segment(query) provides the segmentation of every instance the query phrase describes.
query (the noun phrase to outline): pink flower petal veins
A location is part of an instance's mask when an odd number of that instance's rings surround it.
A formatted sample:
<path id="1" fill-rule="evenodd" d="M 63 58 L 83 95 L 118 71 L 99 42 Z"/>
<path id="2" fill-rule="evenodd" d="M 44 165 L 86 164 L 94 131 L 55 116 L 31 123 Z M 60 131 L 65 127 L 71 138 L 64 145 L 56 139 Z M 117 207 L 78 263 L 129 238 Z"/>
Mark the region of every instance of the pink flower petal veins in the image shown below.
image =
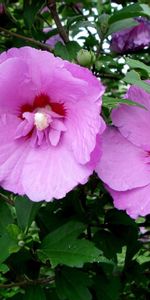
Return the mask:
<path id="1" fill-rule="evenodd" d="M 112 116 L 113 124 L 117 127 L 108 127 L 102 137 L 102 155 L 101 159 L 97 165 L 96 170 L 99 176 L 104 182 L 114 201 L 114 205 L 119 209 L 124 209 L 132 218 L 136 218 L 139 216 L 145 216 L 150 213 L 150 121 L 150 95 L 139 87 L 131 86 L 127 92 L 126 97 L 145 106 L 147 110 L 137 107 L 122 105 L 112 111 Z"/>
<path id="2" fill-rule="evenodd" d="M 53 198 L 61 198 L 79 183 L 85 183 L 94 170 L 97 160 L 101 154 L 100 146 L 96 144 L 98 133 L 102 133 L 105 128 L 104 122 L 100 116 L 101 101 L 101 97 L 104 92 L 104 88 L 100 81 L 95 78 L 90 71 L 62 60 L 45 51 L 41 51 L 28 47 L 24 47 L 19 49 L 14 48 L 0 55 L 0 92 L 1 96 L 0 101 L 0 183 L 2 187 L 19 194 L 27 194 L 34 201 L 46 200 L 49 201 Z"/>
<path id="3" fill-rule="evenodd" d="M 149 123 L 150 117 L 150 94 L 149 94 L 142 89 L 138 87 L 134 86 L 131 86 L 128 91 L 126 95 L 127 98 L 137 102 L 145 106 L 146 108 L 147 109 L 143 109 L 139 107 L 135 107 L 126 105 L 122 105 L 121 104 L 119 108 L 113 110 L 112 115 L 112 120 L 114 125 L 117 126 L 122 135 L 131 142 L 135 145 L 141 147 L 146 150 L 150 150 L 150 121 Z"/>

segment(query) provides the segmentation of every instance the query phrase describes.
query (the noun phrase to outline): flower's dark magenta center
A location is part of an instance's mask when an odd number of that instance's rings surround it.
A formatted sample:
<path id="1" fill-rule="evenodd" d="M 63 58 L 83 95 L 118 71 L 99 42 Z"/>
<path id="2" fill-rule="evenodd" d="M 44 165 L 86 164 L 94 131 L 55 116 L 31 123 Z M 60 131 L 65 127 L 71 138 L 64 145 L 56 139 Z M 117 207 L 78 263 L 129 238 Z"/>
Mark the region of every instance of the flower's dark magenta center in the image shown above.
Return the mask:
<path id="1" fill-rule="evenodd" d="M 32 105 L 28 104 L 23 105 L 21 108 L 21 115 L 25 112 L 32 112 L 36 110 L 38 108 L 43 108 L 49 105 L 51 107 L 52 111 L 60 115 L 65 117 L 66 113 L 66 111 L 63 103 L 57 103 L 52 101 L 49 97 L 49 96 L 43 93 L 42 93 L 39 95 L 35 96 L 35 98 Z"/>
<path id="2" fill-rule="evenodd" d="M 40 146 L 44 144 L 55 146 L 57 146 L 60 140 L 62 133 L 66 131 L 65 121 L 66 113 L 63 103 L 57 103 L 52 101 L 48 96 L 44 94 L 39 94 L 41 95 L 36 96 L 34 100 L 32 105 L 28 104 L 22 106 L 21 111 L 20 117 L 21 121 L 16 131 L 15 139 L 24 138 L 30 139 L 33 146 Z"/>

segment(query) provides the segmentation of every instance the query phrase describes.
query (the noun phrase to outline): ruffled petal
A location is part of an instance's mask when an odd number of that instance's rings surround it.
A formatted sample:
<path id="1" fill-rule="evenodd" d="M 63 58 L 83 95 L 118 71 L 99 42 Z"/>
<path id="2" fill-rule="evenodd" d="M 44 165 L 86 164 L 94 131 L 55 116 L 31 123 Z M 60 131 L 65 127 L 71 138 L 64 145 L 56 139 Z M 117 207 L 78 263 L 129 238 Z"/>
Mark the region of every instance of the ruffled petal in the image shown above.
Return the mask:
<path id="1" fill-rule="evenodd" d="M 0 64 L 0 113 L 9 113 L 20 114 L 20 109 L 22 105 L 26 104 L 30 104 L 35 95 L 37 90 L 35 85 L 29 75 L 28 68 L 27 64 L 21 59 L 19 58 L 12 58 Z"/>
<path id="2" fill-rule="evenodd" d="M 4 115 L 0 117 L 0 185 L 4 188 L 16 193 L 23 194 L 24 194 L 24 191 L 21 182 L 21 175 L 23 167 L 24 164 L 29 150 L 28 143 L 27 141 L 21 141 L 15 140 L 16 128 L 19 124 L 19 119 L 12 115 Z"/>
<path id="3" fill-rule="evenodd" d="M 101 159 L 96 168 L 96 171 L 101 179 L 111 188 L 117 191 L 123 191 L 131 189 L 138 187 L 144 186 L 150 183 L 150 167 L 149 163 L 146 163 L 146 159 L 147 153 L 126 140 L 119 132 L 116 128 L 107 128 L 102 137 L 102 155 Z"/>
<path id="4" fill-rule="evenodd" d="M 105 88 L 102 84 L 100 80 L 99 80 L 94 76 L 93 76 L 92 72 L 88 70 L 88 69 L 72 63 L 65 61 L 65 68 L 71 73 L 74 78 L 79 78 L 85 82 L 87 82 L 87 84 L 85 92 L 85 99 L 90 102 L 94 102 L 100 99 L 100 101 L 103 94 L 104 94 Z M 80 99 L 84 100 L 83 98 Z"/>
<path id="5" fill-rule="evenodd" d="M 149 123 L 150 117 L 150 94 L 147 93 L 142 89 L 138 87 L 134 86 L 132 86 L 129 90 L 126 96 L 129 99 L 138 102 L 146 107 L 147 111 L 139 107 L 135 107 L 126 105 L 122 105 L 121 104 L 119 108 L 113 110 L 112 115 L 112 120 L 114 125 L 117 126 L 122 135 L 134 144 L 134 145 L 139 146 L 146 150 L 150 150 L 150 121 Z"/>
<path id="6" fill-rule="evenodd" d="M 42 150 L 37 148 L 30 149 L 30 152 L 28 156 L 24 165 L 23 171 L 22 182 L 25 192 L 31 200 L 35 201 L 39 201 L 43 200 L 50 201 L 54 198 L 58 199 L 62 198 L 79 183 L 85 183 L 88 179 L 89 175 L 91 175 L 93 171 L 94 167 L 92 164 L 89 166 L 83 166 L 77 163 L 73 156 L 71 152 L 61 145 L 55 147 L 51 147 Z"/>
<path id="7" fill-rule="evenodd" d="M 9 65 L 11 60 L 15 58 L 22 59 L 29 69 L 28 71 L 28 75 L 33 81 L 37 88 L 36 95 L 40 93 L 46 93 L 50 98 L 52 102 L 64 103 L 72 101 L 75 102 L 81 99 L 89 100 L 86 98 L 89 97 L 87 91 L 88 83 L 85 77 L 82 78 L 75 76 L 67 69 L 65 65 L 65 61 L 59 58 L 54 57 L 50 52 L 38 50 L 30 47 L 23 47 L 18 49 L 14 48 L 6 52 L 0 56 L 1 65 L 7 61 Z M 98 91 L 97 98 L 101 91 L 101 87 L 97 79 L 96 80 L 98 87 Z M 31 104 L 34 102 L 34 96 L 33 99 L 30 99 Z M 91 77 L 89 77 L 89 80 L 94 77 L 91 72 Z M 93 99 L 95 102 L 95 95 L 93 95 Z M 15 67 L 14 70 L 15 73 Z"/>
<path id="8" fill-rule="evenodd" d="M 116 208 L 122 210 L 126 210 L 126 211 L 131 217 L 135 219 L 139 216 L 145 216 L 149 214 L 150 214 L 150 184 L 143 187 L 138 188 L 130 190 L 131 191 L 119 192 L 115 191 L 109 188 L 108 189 L 114 200 L 114 204 Z"/>
<path id="9" fill-rule="evenodd" d="M 96 105 L 91 104 L 85 105 L 85 102 L 81 102 L 75 106 L 70 106 L 70 112 L 68 116 L 67 122 L 65 124 L 67 128 L 67 129 L 64 142 L 69 145 L 70 148 L 73 152 L 76 159 L 79 163 L 87 163 L 90 159 L 91 152 L 94 150 L 96 143 L 96 135 L 100 132 L 104 131 L 105 127 L 105 124 L 103 120 L 99 115 L 99 105 L 94 104 Z"/>

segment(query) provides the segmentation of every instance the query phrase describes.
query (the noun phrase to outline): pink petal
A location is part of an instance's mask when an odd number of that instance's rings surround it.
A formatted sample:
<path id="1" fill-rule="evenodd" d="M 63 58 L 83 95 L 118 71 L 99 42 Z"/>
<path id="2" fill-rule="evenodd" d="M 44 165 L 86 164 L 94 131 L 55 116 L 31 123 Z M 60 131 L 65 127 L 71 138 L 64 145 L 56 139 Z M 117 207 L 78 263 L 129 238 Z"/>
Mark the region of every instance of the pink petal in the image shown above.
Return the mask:
<path id="1" fill-rule="evenodd" d="M 7 114 L 6 119 L 4 123 L 4 118 L 0 117 L 0 183 L 3 188 L 7 189 L 16 193 L 24 194 L 23 189 L 21 182 L 21 174 L 24 163 L 27 156 L 28 148 L 28 143 L 24 141 L 22 142 L 14 139 L 15 135 L 16 129 L 19 123 L 19 119 L 14 116 L 8 115 Z"/>
<path id="2" fill-rule="evenodd" d="M 73 156 L 71 152 L 67 150 L 64 146 L 60 145 L 56 147 L 50 147 L 46 149 L 42 149 L 34 148 L 30 149 L 30 152 L 28 156 L 24 165 L 23 172 L 22 182 L 25 192 L 31 200 L 35 201 L 39 201 L 43 200 L 50 201 L 54 198 L 58 199 L 63 197 L 79 183 L 85 183 L 88 179 L 89 175 L 91 175 L 93 171 L 93 166 L 83 166 L 77 163 Z"/>
<path id="3" fill-rule="evenodd" d="M 63 121 L 55 119 L 54 119 L 51 125 L 52 128 L 57 130 L 60 131 L 66 131 L 66 127 Z"/>
<path id="4" fill-rule="evenodd" d="M 15 58 L 21 59 L 29 67 L 30 71 L 28 75 L 33 81 L 37 88 L 36 93 L 43 92 L 47 93 L 53 102 L 68 102 L 72 101 L 75 103 L 81 100 L 85 101 L 94 102 L 101 99 L 104 92 L 104 87 L 100 81 L 87 69 L 55 57 L 50 53 L 46 51 L 42 51 L 29 47 L 24 47 L 17 49 L 18 48 L 13 48 L 6 52 L 0 55 L 0 63 L 9 61 Z"/>
<path id="5" fill-rule="evenodd" d="M 49 139 L 52 146 L 57 146 L 57 145 L 59 142 L 61 134 L 61 131 L 57 131 L 57 130 L 51 128 L 49 134 Z"/>
<path id="6" fill-rule="evenodd" d="M 129 90 L 126 96 L 127 96 L 128 99 L 138 102 L 143 105 L 148 109 L 146 110 L 145 110 L 139 107 L 135 107 L 126 105 L 122 105 L 121 104 L 119 108 L 113 110 L 112 115 L 113 124 L 118 127 L 119 130 L 124 137 L 125 137 L 134 144 L 134 145 L 139 146 L 146 150 L 150 150 L 150 94 L 147 93 L 142 89 L 133 85 Z"/>
<path id="7" fill-rule="evenodd" d="M 88 103 L 86 106 L 84 102 L 80 102 L 75 105 L 70 105 L 70 111 L 69 109 L 68 119 L 65 124 L 67 128 L 67 130 L 65 136 L 65 141 L 73 151 L 75 157 L 78 162 L 83 164 L 89 162 L 91 153 L 94 149 L 96 144 L 96 137 L 98 133 L 104 131 L 105 126 L 103 121 L 99 114 L 100 109 L 99 108 L 99 104 L 95 105 Z"/>
<path id="8" fill-rule="evenodd" d="M 33 124 L 32 123 L 28 123 L 26 120 L 22 120 L 24 121 L 21 121 L 16 130 L 16 134 L 15 137 L 16 139 L 27 135 L 32 129 L 33 128 Z"/>
<path id="9" fill-rule="evenodd" d="M 20 108 L 22 105 L 30 103 L 31 99 L 34 98 L 35 92 L 36 92 L 36 88 L 32 81 L 31 77 L 29 77 L 27 64 L 22 60 L 18 58 L 12 58 L 8 60 L 7 60 L 1 64 L 0 65 L 0 96 L 1 94 L 0 101 L 0 113 L 13 113 L 17 114 L 20 113 Z"/>
<path id="10" fill-rule="evenodd" d="M 102 156 L 100 161 L 96 168 L 96 171 L 101 179 L 111 188 L 117 191 L 123 191 L 146 185 L 150 182 L 150 167 L 149 163 L 146 163 L 146 152 L 140 149 L 129 142 L 114 128 L 107 128 L 102 137 Z"/>
<path id="11" fill-rule="evenodd" d="M 52 54 L 46 51 L 42 51 L 29 47 L 23 47 L 19 49 L 13 48 L 6 53 L 2 55 L 2 60 L 7 59 L 11 57 L 21 57 L 26 63 L 29 67 L 30 71 L 30 75 L 33 81 L 37 87 L 37 94 L 43 92 L 49 95 L 49 96 L 53 102 L 57 102 L 76 101 L 81 97 L 87 94 L 86 89 L 88 84 L 85 80 L 72 76 L 71 72 L 69 72 L 65 66 L 65 61 L 59 58 L 54 57 Z"/>
<path id="12" fill-rule="evenodd" d="M 85 92 L 85 94 L 87 101 L 94 102 L 101 98 L 105 90 L 105 89 L 101 82 L 94 76 L 93 76 L 92 72 L 88 70 L 88 69 L 72 63 L 66 61 L 65 63 L 65 67 L 74 77 L 79 78 L 87 82 L 87 86 Z M 83 98 L 82 99 L 83 101 Z"/>
<path id="13" fill-rule="evenodd" d="M 114 200 L 114 204 L 117 209 L 126 210 L 129 215 L 133 218 L 135 219 L 139 216 L 145 216 L 149 214 L 150 214 L 150 184 L 143 187 L 138 188 L 130 190 L 131 191 L 119 192 L 115 191 L 109 188 L 108 189 Z"/>

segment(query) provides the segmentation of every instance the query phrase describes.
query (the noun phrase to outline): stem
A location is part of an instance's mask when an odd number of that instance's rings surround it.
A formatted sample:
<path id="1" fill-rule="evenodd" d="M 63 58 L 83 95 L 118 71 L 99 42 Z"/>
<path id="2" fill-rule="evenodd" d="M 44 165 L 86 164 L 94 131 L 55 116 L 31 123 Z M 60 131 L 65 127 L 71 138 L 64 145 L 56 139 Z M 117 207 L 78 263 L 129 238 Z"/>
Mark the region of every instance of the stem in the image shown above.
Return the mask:
<path id="1" fill-rule="evenodd" d="M 54 282 L 55 277 L 54 279 L 54 277 L 51 277 L 47 278 L 41 278 L 36 280 L 32 280 L 28 279 L 18 282 L 11 283 L 7 284 L 0 284 L 0 288 L 8 288 L 19 287 L 17 286 L 21 287 L 31 285 L 43 285 Z"/>
<path id="2" fill-rule="evenodd" d="M 64 28 L 61 23 L 59 16 L 57 12 L 56 5 L 56 1 L 54 0 L 48 0 L 47 3 L 47 5 L 55 22 L 56 25 L 59 33 L 65 44 L 70 41 L 69 40 L 69 39 L 67 34 Z"/>
<path id="3" fill-rule="evenodd" d="M 104 36 L 100 36 L 100 34 L 98 34 L 99 36 L 99 40 L 100 38 L 99 44 L 97 48 L 96 58 L 97 57 L 98 58 L 102 51 L 103 42 L 105 38 Z"/>
<path id="4" fill-rule="evenodd" d="M 2 27 L 0 27 L 0 31 L 5 34 L 10 36 L 14 36 L 14 37 L 22 39 L 27 41 L 33 43 L 42 49 L 52 52 L 54 50 L 48 45 L 35 40 L 32 38 L 18 34 L 14 32 L 8 30 Z"/>
<path id="5" fill-rule="evenodd" d="M 10 198 L 12 197 L 7 197 L 7 196 L 1 193 L 0 194 L 0 198 L 1 198 L 8 204 L 12 206 L 14 206 L 14 201 Z"/>

